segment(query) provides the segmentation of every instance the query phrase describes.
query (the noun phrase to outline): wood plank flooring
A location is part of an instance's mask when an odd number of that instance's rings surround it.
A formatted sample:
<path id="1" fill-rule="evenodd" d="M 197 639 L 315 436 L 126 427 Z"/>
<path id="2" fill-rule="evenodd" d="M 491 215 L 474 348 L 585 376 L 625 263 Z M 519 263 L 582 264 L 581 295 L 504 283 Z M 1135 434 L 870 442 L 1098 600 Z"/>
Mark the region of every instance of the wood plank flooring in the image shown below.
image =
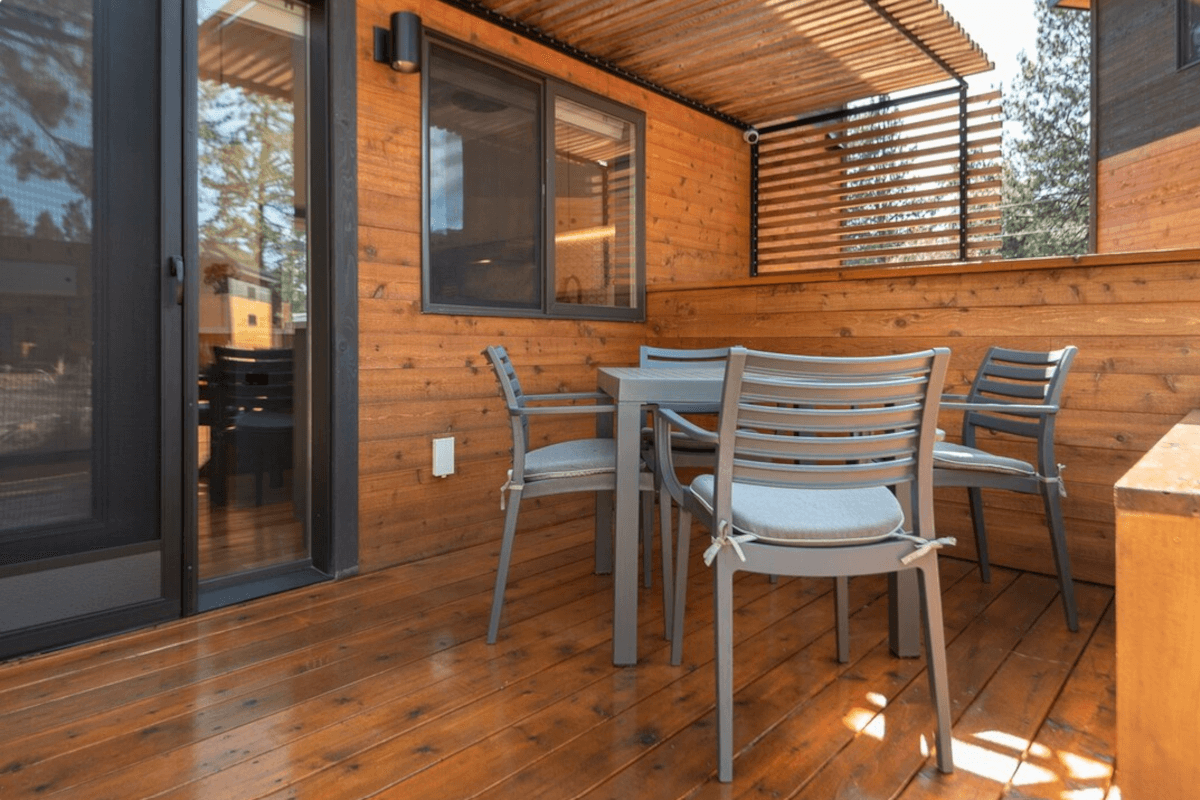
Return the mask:
<path id="1" fill-rule="evenodd" d="M 264 502 L 260 505 L 254 505 L 254 475 L 237 475 L 229 477 L 227 491 L 229 502 L 222 505 L 211 503 L 207 479 L 202 477 L 198 487 L 197 512 L 200 580 L 225 577 L 240 572 L 302 560 L 310 556 L 302 510 L 298 510 L 293 497 L 292 471 L 287 470 L 282 487 L 272 487 L 269 480 L 264 479 Z"/>
<path id="2" fill-rule="evenodd" d="M 691 570 L 684 665 L 668 665 L 659 586 L 642 590 L 637 667 L 615 668 L 611 662 L 611 578 L 591 574 L 590 521 L 580 521 L 519 536 L 499 643 L 489 647 L 483 639 L 496 555 L 493 545 L 273 597 L 63 651 L 0 664 L 0 798 L 197 798 L 227 800 L 258 798 L 454 798 L 589 798 L 855 798 L 1118 798 L 1113 778 L 1115 722 L 1113 590 L 1079 583 L 1080 631 L 1067 632 L 1053 578 L 1001 569 L 984 585 L 970 563 L 944 556 L 941 565 L 957 770 L 941 776 L 924 753 L 934 728 L 923 659 L 895 659 L 887 649 L 886 581 L 852 580 L 852 661 L 835 662 L 831 582 L 743 575 L 737 583 L 735 670 L 735 782 L 715 782 L 710 574 L 698 559 Z"/>

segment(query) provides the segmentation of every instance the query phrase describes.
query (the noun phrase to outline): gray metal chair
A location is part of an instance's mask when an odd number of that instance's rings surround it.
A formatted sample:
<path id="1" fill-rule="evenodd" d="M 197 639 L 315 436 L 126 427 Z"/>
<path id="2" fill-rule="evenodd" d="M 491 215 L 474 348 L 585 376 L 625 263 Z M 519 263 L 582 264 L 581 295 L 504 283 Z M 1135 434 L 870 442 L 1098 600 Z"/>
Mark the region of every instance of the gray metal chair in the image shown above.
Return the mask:
<path id="1" fill-rule="evenodd" d="M 945 348 L 893 356 L 862 358 L 830 358 L 758 352 L 734 347 L 729 354 L 718 432 L 707 432 L 668 409 L 657 409 L 660 458 L 671 459 L 670 432 L 677 430 L 717 445 L 717 471 L 697 477 L 678 497 L 681 502 L 673 614 L 672 663 L 678 663 L 682 637 L 691 515 L 698 517 L 713 534 L 704 560 L 714 567 L 718 774 L 721 781 L 732 780 L 733 642 L 732 584 L 734 571 L 834 578 L 838 588 L 839 658 L 843 657 L 845 576 L 917 570 L 923 616 L 928 674 L 937 720 L 937 761 L 940 771 L 952 772 L 951 729 L 936 548 L 951 541 L 933 539 L 932 452 L 937 430 L 938 398 L 943 386 L 949 352 Z"/>
<path id="2" fill-rule="evenodd" d="M 655 453 L 656 449 L 652 415 L 651 425 L 644 432 L 643 450 L 644 458 L 654 472 L 660 519 L 664 620 L 668 637 L 671 629 L 672 552 L 671 541 L 672 496 L 663 485 Z M 687 349 L 644 346 L 639 349 L 639 368 L 652 368 L 705 365 L 723 371 L 730 348 Z M 701 442 L 682 434 L 671 437 L 673 448 L 673 468 L 713 468 L 715 464 L 715 443 Z M 689 404 L 671 404 L 667 406 L 678 413 L 691 414 L 716 414 L 720 406 L 710 403 L 693 403 Z M 648 557 L 644 564 L 644 584 L 649 587 L 651 565 Z M 648 540 L 643 550 L 651 552 Z M 643 535 L 649 538 L 650 532 L 646 531 Z"/>
<path id="3" fill-rule="evenodd" d="M 942 397 L 942 409 L 963 409 L 962 445 L 941 441 L 934 447 L 934 486 L 967 487 L 982 580 L 991 580 L 981 488 L 998 489 L 1038 495 L 1042 498 L 1067 623 L 1070 631 L 1078 631 L 1078 619 L 1060 497 L 1066 494 L 1054 448 L 1055 423 L 1069 369 L 1078 349 L 1072 345 L 1052 352 L 1035 352 L 993 347 L 988 350 L 967 394 Z M 1006 434 L 1034 445 L 1037 452 L 1031 462 L 995 454 L 980 448 L 979 430 Z"/>
<path id="4" fill-rule="evenodd" d="M 507 510 L 488 630 L 488 644 L 494 644 L 497 637 L 519 511 L 522 499 L 577 492 L 615 492 L 616 443 L 610 438 L 585 438 L 554 443 L 530 450 L 529 421 L 531 417 L 615 413 L 615 406 L 607 395 L 597 392 L 532 395 L 523 392 L 511 361 L 503 346 L 491 346 L 484 351 L 493 367 L 506 403 L 512 431 L 512 465 L 507 480 L 501 489 L 501 506 Z M 640 477 L 643 528 L 653 528 L 654 477 L 647 469 Z M 648 550 L 643 558 L 651 558 Z"/>

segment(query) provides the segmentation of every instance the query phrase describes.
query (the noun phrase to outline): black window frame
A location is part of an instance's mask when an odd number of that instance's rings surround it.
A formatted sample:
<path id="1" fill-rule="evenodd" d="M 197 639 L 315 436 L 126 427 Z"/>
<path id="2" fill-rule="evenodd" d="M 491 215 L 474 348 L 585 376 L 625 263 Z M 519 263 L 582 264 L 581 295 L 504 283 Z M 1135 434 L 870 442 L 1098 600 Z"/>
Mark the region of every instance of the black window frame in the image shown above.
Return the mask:
<path id="1" fill-rule="evenodd" d="M 646 273 L 645 262 L 646 212 L 645 166 L 646 152 L 646 121 L 644 112 L 547 74 L 512 62 L 434 31 L 426 31 L 422 44 L 421 159 L 422 191 L 421 213 L 422 259 L 421 276 L 423 313 L 444 315 L 563 319 L 579 319 L 644 322 L 646 318 Z M 521 79 L 539 84 L 540 166 L 540 230 L 536 248 L 541 290 L 540 308 L 521 308 L 438 302 L 431 297 L 430 179 L 429 90 L 431 51 L 436 47 L 467 60 L 510 73 Z M 635 211 L 636 229 L 634 237 L 634 305 L 628 308 L 557 302 L 555 289 L 554 204 L 555 170 L 554 145 L 554 104 L 557 97 L 584 104 L 634 125 L 636 140 Z"/>
<path id="2" fill-rule="evenodd" d="M 1191 30 L 1189 30 L 1188 22 L 1189 16 L 1188 7 L 1194 5 L 1193 0 L 1176 0 L 1176 24 L 1177 66 L 1179 70 L 1200 64 L 1200 41 L 1193 42 Z M 1200 9 L 1198 9 L 1195 27 L 1200 28 Z"/>

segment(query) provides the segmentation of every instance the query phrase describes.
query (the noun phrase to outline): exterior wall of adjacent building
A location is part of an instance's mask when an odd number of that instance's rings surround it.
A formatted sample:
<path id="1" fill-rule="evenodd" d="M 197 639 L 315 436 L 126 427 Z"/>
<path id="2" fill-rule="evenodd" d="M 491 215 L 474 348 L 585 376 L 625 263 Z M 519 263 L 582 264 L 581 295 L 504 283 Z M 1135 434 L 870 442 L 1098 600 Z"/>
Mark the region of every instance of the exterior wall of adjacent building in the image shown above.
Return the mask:
<path id="1" fill-rule="evenodd" d="M 1096 252 L 1119 252 L 1200 246 L 1200 216 L 1197 212 L 1197 188 L 1200 184 L 1200 102 L 1200 63 L 1179 67 L 1177 51 L 1176 0 L 1094 0 L 1091 14 L 1095 14 L 1095 53 L 1096 211 Z"/>

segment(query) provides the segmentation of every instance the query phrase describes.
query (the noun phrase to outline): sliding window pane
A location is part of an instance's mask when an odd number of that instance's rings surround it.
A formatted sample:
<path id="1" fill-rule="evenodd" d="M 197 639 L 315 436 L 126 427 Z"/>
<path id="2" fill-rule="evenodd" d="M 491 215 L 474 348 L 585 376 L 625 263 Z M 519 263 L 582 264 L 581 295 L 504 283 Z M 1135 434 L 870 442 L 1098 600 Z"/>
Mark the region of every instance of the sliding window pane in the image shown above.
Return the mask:
<path id="1" fill-rule="evenodd" d="M 1180 65 L 1184 66 L 1197 62 L 1200 58 L 1200 0 L 1178 0 L 1179 6 L 1178 25 L 1180 41 Z"/>
<path id="2" fill-rule="evenodd" d="M 555 98 L 554 283 L 557 303 L 624 309 L 636 308 L 638 299 L 636 186 L 637 178 L 637 126 L 632 122 L 581 102 L 559 96 Z"/>
<path id="3" fill-rule="evenodd" d="M 429 302 L 435 306 L 460 306 L 515 309 L 541 309 L 542 299 L 538 244 L 541 230 L 540 85 L 446 48 L 431 45 L 428 66 L 428 220 L 429 262 L 427 266 Z"/>

